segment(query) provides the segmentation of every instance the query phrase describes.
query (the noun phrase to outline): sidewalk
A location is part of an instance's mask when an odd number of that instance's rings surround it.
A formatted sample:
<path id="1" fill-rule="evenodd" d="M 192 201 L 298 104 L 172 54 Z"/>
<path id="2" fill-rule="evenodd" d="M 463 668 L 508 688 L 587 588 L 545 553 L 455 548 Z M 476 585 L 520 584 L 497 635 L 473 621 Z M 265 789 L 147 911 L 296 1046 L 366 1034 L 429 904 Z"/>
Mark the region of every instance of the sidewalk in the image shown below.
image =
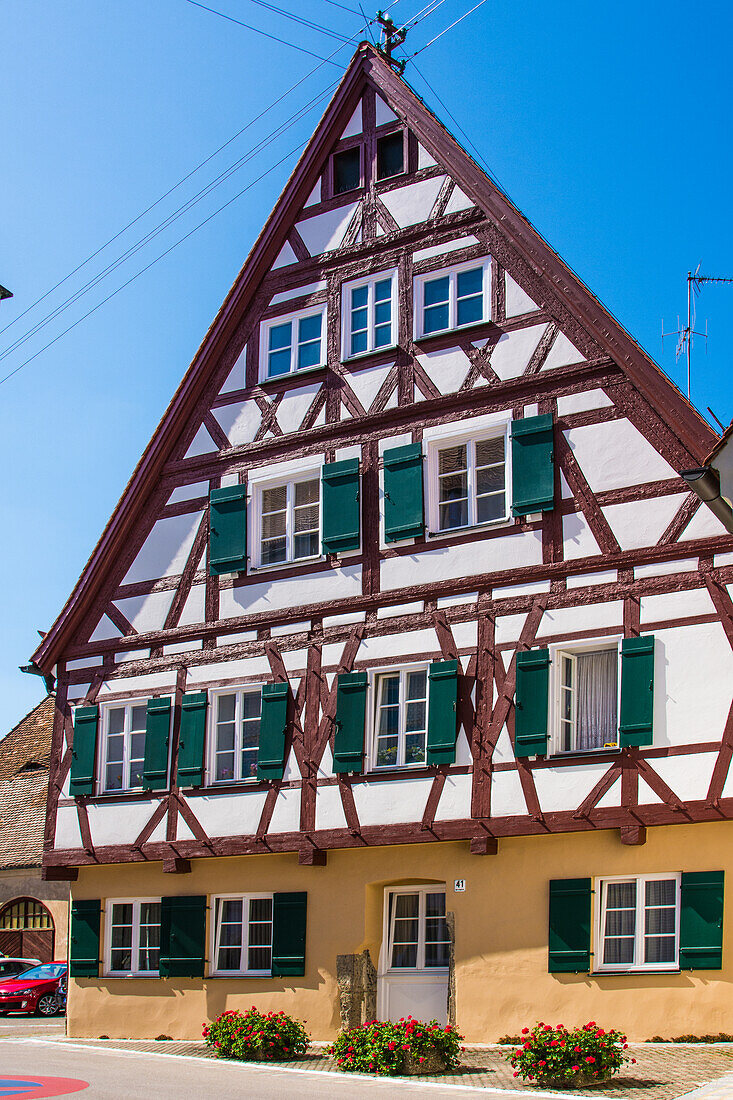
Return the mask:
<path id="1" fill-rule="evenodd" d="M 733 1100 L 733 1044 L 630 1044 L 629 1053 L 638 1060 L 609 1082 L 598 1086 L 585 1088 L 574 1096 L 610 1097 L 614 1100 L 674 1100 L 689 1093 L 689 1100 Z M 438 1076 L 410 1077 L 409 1081 L 446 1085 L 456 1085 L 530 1093 L 545 1091 L 528 1085 L 513 1077 L 513 1070 L 504 1056 L 509 1048 L 494 1046 L 482 1048 L 468 1047 L 462 1057 L 462 1065 L 454 1072 Z M 202 1042 L 134 1040 L 80 1039 L 58 1037 L 50 1041 L 69 1046 L 213 1059 L 213 1055 Z M 286 1062 L 272 1064 L 274 1068 L 336 1074 L 345 1080 L 351 1075 L 339 1073 L 322 1044 L 313 1045 L 303 1057 Z"/>

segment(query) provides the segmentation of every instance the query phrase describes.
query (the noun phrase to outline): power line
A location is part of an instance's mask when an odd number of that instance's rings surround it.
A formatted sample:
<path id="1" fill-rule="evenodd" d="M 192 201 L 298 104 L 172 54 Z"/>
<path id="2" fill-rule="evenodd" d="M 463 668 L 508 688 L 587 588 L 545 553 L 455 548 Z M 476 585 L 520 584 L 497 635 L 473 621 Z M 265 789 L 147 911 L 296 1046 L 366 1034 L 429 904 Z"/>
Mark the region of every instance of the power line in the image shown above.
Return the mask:
<path id="1" fill-rule="evenodd" d="M 474 6 L 442 31 L 407 59 L 410 60 L 417 56 L 425 50 L 440 38 L 462 22 L 466 18 L 484 4 L 487 0 L 480 0 Z"/>
<path id="2" fill-rule="evenodd" d="M 290 47 L 325 62 L 329 60 L 316 53 L 270 33 L 248 24 L 242 21 L 210 7 L 198 2 L 198 0 L 186 0 L 189 4 L 218 16 L 221 18 L 236 24 L 255 33 L 259 34 L 267 38 Z M 335 61 L 331 63 L 340 67 Z"/>
<path id="3" fill-rule="evenodd" d="M 233 196 L 165 250 L 137 272 L 64 330 L 12 371 L 0 379 L 1 386 L 26 366 L 99 309 L 143 274 L 178 247 L 220 213 L 240 198 L 248 191 L 283 163 L 294 153 L 302 150 L 308 141 L 299 143 L 258 177 Z M 327 89 L 320 98 L 324 98 L 331 89 Z"/>
<path id="4" fill-rule="evenodd" d="M 288 18 L 297 23 L 308 27 L 344 43 L 350 41 L 347 37 L 324 27 L 323 25 L 310 21 L 278 7 L 264 0 L 250 0 L 250 2 Z"/>
<path id="5" fill-rule="evenodd" d="M 251 148 L 240 158 L 211 181 L 195 195 L 180 206 L 170 215 L 131 246 L 49 314 L 0 353 L 0 360 L 5 358 L 22 345 L 92 289 L 100 282 L 186 213 L 195 205 L 219 186 L 230 176 L 299 121 L 311 108 L 333 90 L 337 82 L 332 82 L 330 85 L 292 115 L 274 131 Z"/>
<path id="6" fill-rule="evenodd" d="M 324 0 L 324 2 L 328 3 L 332 6 L 348 12 L 354 15 L 359 15 L 359 12 L 355 11 L 355 10 L 333 0 Z M 399 2 L 399 0 L 395 0 L 395 2 Z"/>

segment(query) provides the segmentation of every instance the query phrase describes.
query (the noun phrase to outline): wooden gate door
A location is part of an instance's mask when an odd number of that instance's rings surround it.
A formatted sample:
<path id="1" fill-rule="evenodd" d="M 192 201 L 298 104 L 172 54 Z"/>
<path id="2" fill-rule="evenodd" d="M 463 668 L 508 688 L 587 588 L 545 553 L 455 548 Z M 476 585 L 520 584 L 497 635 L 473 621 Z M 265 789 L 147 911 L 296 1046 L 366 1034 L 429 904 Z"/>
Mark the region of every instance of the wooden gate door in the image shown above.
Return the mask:
<path id="1" fill-rule="evenodd" d="M 44 962 L 52 962 L 54 955 L 55 929 L 51 914 L 41 902 L 31 898 L 20 898 L 10 902 L 0 912 L 0 949 L 5 955 L 26 958 L 37 958 Z"/>

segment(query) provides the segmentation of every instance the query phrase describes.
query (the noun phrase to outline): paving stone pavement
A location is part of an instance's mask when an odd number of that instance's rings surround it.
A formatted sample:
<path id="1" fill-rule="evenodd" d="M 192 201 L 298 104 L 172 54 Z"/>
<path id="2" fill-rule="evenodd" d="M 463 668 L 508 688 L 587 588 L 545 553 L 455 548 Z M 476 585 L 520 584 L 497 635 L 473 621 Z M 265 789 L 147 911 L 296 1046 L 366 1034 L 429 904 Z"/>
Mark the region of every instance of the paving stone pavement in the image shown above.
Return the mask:
<path id="1" fill-rule="evenodd" d="M 629 1053 L 638 1060 L 635 1066 L 629 1065 L 615 1078 L 597 1086 L 584 1087 L 578 1095 L 608 1097 L 617 1100 L 672 1100 L 699 1089 L 699 1100 L 733 1100 L 733 1044 L 630 1044 Z M 410 1081 L 428 1081 L 497 1089 L 530 1091 L 534 1088 L 513 1077 L 513 1070 L 506 1059 L 507 1047 L 492 1046 L 483 1048 L 467 1047 L 462 1057 L 462 1064 L 455 1072 L 435 1076 L 411 1077 Z M 203 1042 L 88 1039 L 62 1039 L 54 1040 L 86 1046 L 211 1058 L 215 1057 Z M 275 1065 L 324 1072 L 338 1072 L 333 1061 L 326 1055 L 324 1046 L 312 1045 L 304 1056 Z"/>

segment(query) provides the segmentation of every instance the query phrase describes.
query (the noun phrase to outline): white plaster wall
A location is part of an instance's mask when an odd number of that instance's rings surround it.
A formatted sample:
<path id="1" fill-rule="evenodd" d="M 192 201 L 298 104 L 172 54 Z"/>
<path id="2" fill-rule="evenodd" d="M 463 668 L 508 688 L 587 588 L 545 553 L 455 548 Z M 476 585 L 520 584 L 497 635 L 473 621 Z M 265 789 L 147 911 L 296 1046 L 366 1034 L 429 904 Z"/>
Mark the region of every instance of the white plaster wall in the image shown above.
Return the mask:
<path id="1" fill-rule="evenodd" d="M 527 613 L 522 612 L 518 614 L 498 616 L 495 625 L 495 638 L 496 644 L 501 645 L 518 640 L 527 618 Z M 508 663 L 508 657 L 506 659 Z"/>
<path id="2" fill-rule="evenodd" d="M 707 506 L 701 505 L 685 528 L 680 538 L 681 541 L 726 535 L 727 533 L 721 522 L 716 518 Z"/>
<path id="3" fill-rule="evenodd" d="M 180 486 L 174 489 L 167 501 L 169 504 L 202 496 L 208 496 L 209 490 L 209 483 L 206 481 L 199 481 Z"/>
<path id="4" fill-rule="evenodd" d="M 621 804 L 621 799 L 622 787 L 621 780 L 619 777 L 599 800 L 597 804 L 598 808 L 618 808 Z"/>
<path id="5" fill-rule="evenodd" d="M 313 294 L 325 289 L 327 285 L 325 280 L 315 282 L 290 288 L 286 290 L 273 295 L 270 301 L 270 305 L 277 305 L 294 298 Z M 318 193 L 320 199 L 320 180 L 318 186 Z"/>
<path id="6" fill-rule="evenodd" d="M 654 769 L 678 796 L 683 801 L 698 801 L 706 798 L 713 771 L 717 758 L 717 752 L 694 755 L 660 758 L 650 762 Z"/>
<path id="7" fill-rule="evenodd" d="M 715 613 L 715 607 L 706 588 L 688 590 L 641 597 L 640 605 L 641 623 L 669 620 L 674 621 L 685 616 L 689 617 Z"/>
<path id="8" fill-rule="evenodd" d="M 320 382 L 311 385 L 295 388 L 286 392 L 283 397 L 277 410 L 277 420 L 282 430 L 286 434 L 297 431 L 310 407 L 315 396 L 321 388 Z"/>
<path id="9" fill-rule="evenodd" d="M 517 596 L 546 593 L 550 592 L 550 580 L 536 581 L 512 585 L 498 586 L 492 589 L 492 598 L 497 599 L 509 598 Z"/>
<path id="10" fill-rule="evenodd" d="M 123 677 L 107 680 L 102 683 L 99 693 L 99 700 L 103 701 L 106 695 L 114 694 L 120 696 L 126 693 L 141 694 L 147 692 L 151 694 L 174 690 L 176 677 L 175 669 L 170 671 L 150 673 L 145 675 L 130 677 Z"/>
<path id="11" fill-rule="evenodd" d="M 637 501 L 608 506 L 602 509 L 622 550 L 654 546 L 675 516 L 685 498 L 685 493 Z"/>
<path id="12" fill-rule="evenodd" d="M 565 432 L 565 436 L 592 490 L 597 492 L 676 477 L 676 472 L 629 420 L 625 418 L 571 429 Z"/>
<path id="13" fill-rule="evenodd" d="M 213 440 L 205 426 L 202 424 L 191 443 L 184 457 L 187 458 L 197 457 L 206 454 L 218 452 L 219 448 Z"/>
<path id="14" fill-rule="evenodd" d="M 502 380 L 517 377 L 523 373 L 547 326 L 543 323 L 503 334 L 492 351 L 490 362 L 494 370 Z"/>
<path id="15" fill-rule="evenodd" d="M 57 812 L 56 827 L 54 847 L 59 850 L 70 849 L 77 849 L 83 847 L 79 826 L 76 806 L 59 806 Z"/>
<path id="16" fill-rule="evenodd" d="M 472 208 L 476 204 L 456 185 L 446 206 L 445 210 L 445 214 L 449 214 Z"/>
<path id="17" fill-rule="evenodd" d="M 586 361 L 585 357 L 561 331 L 556 338 L 542 368 L 544 370 L 549 370 Z"/>
<path id="18" fill-rule="evenodd" d="M 422 584 L 510 568 L 542 564 L 541 532 L 528 531 L 482 541 L 438 549 L 437 545 L 427 553 L 420 553 L 386 559 L 381 564 L 381 583 L 383 589 L 392 589 L 414 585 L 417 579 Z"/>
<path id="19" fill-rule="evenodd" d="M 436 165 L 436 161 L 430 153 L 420 143 L 418 146 L 418 168 L 420 169 L 430 167 Z"/>
<path id="20" fill-rule="evenodd" d="M 413 262 L 417 262 L 478 244 L 477 238 L 473 236 L 464 236 L 451 241 L 447 241 L 441 244 L 417 250 L 413 254 Z"/>
<path id="21" fill-rule="evenodd" d="M 442 395 L 457 392 L 464 380 L 471 366 L 469 359 L 461 349 L 456 347 L 418 355 L 418 360 Z"/>
<path id="22" fill-rule="evenodd" d="M 539 638 L 551 635 L 573 633 L 609 628 L 609 633 L 623 628 L 623 601 L 611 601 L 601 603 L 546 610 L 541 621 L 537 636 Z"/>
<path id="23" fill-rule="evenodd" d="M 492 816 L 498 817 L 524 815 L 528 812 L 518 773 L 514 771 L 494 772 L 491 779 L 491 808 Z"/>
<path id="24" fill-rule="evenodd" d="M 573 576 L 569 576 L 566 581 L 567 588 L 570 589 L 592 585 L 615 583 L 618 579 L 618 571 L 614 569 L 609 570 L 602 570 L 592 573 L 580 574 Z"/>
<path id="25" fill-rule="evenodd" d="M 274 270 L 297 262 L 297 258 L 290 244 L 286 241 L 272 266 Z"/>
<path id="26" fill-rule="evenodd" d="M 377 613 L 377 619 L 385 619 L 423 612 L 424 608 L 424 601 L 412 601 L 414 602 L 390 605 L 378 608 Z"/>
<path id="27" fill-rule="evenodd" d="M 192 585 L 192 586 L 184 604 L 179 620 L 179 626 L 183 626 L 198 623 L 203 623 L 205 618 L 205 598 L 206 588 L 205 584 Z"/>
<path id="28" fill-rule="evenodd" d="M 599 763 L 543 769 L 537 769 L 533 772 L 537 793 L 542 811 L 548 813 L 566 810 L 575 810 L 584 800 L 608 769 L 608 763 Z"/>
<path id="29" fill-rule="evenodd" d="M 672 627 L 655 631 L 654 744 L 662 746 L 696 743 L 721 739 L 733 695 L 733 653 L 720 623 L 708 623 L 691 626 Z"/>
<path id="30" fill-rule="evenodd" d="M 455 820 L 463 820 L 470 817 L 471 799 L 471 789 L 472 779 L 471 775 L 452 775 L 448 774 L 441 795 L 436 813 L 436 820 L 442 821 Z"/>
<path id="31" fill-rule="evenodd" d="M 90 637 L 91 642 L 110 640 L 116 638 L 121 637 L 121 632 L 111 621 L 105 613 Z"/>
<path id="32" fill-rule="evenodd" d="M 392 110 L 381 96 L 376 95 L 376 125 L 380 126 L 397 119 L 397 115 Z"/>
<path id="33" fill-rule="evenodd" d="M 132 844 L 153 815 L 158 805 L 158 799 L 147 799 L 139 801 L 119 802 L 107 804 L 88 803 L 87 809 L 92 840 L 95 847 L 122 844 Z"/>
<path id="34" fill-rule="evenodd" d="M 478 600 L 478 592 L 464 593 L 450 596 L 438 597 L 436 603 L 437 609 L 440 609 L 474 603 Z"/>
<path id="35" fill-rule="evenodd" d="M 402 228 L 425 221 L 428 217 L 438 196 L 446 176 L 439 176 L 402 187 L 380 195 L 381 200 L 398 225 Z"/>
<path id="36" fill-rule="evenodd" d="M 156 522 L 123 580 L 124 584 L 156 579 L 182 573 L 202 517 L 202 511 L 188 514 L 160 519 Z"/>
<path id="37" fill-rule="evenodd" d="M 266 791 L 253 791 L 241 793 L 203 795 L 191 800 L 191 805 L 197 818 L 209 837 L 219 837 L 235 835 L 250 835 L 256 832 L 266 797 Z"/>
<path id="38" fill-rule="evenodd" d="M 339 247 L 358 204 L 353 202 L 347 206 L 335 209 L 299 222 L 296 227 L 309 252 L 313 256 L 319 255 Z"/>
<path id="39" fill-rule="evenodd" d="M 585 391 L 558 397 L 557 402 L 558 415 L 561 416 L 610 406 L 614 404 L 602 389 L 594 388 Z"/>
<path id="40" fill-rule="evenodd" d="M 187 689 L 194 685 L 204 685 L 208 683 L 217 683 L 221 681 L 230 681 L 234 683 L 240 680 L 255 677 L 271 678 L 271 671 L 268 659 L 264 655 L 230 661 L 225 661 L 209 664 L 188 666 Z"/>
<path id="41" fill-rule="evenodd" d="M 698 567 L 698 563 L 696 558 L 688 558 L 671 561 L 651 563 L 634 567 L 634 579 L 673 574 L 681 572 L 689 572 L 696 571 Z"/>
<path id="42" fill-rule="evenodd" d="M 432 779 L 410 779 L 406 777 L 398 782 L 393 781 L 362 783 L 354 783 L 352 789 L 359 819 L 362 826 L 367 826 L 413 822 L 421 820 L 432 783 Z"/>
<path id="43" fill-rule="evenodd" d="M 564 556 L 566 560 L 588 557 L 601 554 L 596 540 L 582 512 L 567 514 L 562 518 Z"/>
<path id="44" fill-rule="evenodd" d="M 300 788 L 283 788 L 278 793 L 269 829 L 272 833 L 293 832 L 299 831 L 301 793 Z"/>
<path id="45" fill-rule="evenodd" d="M 478 625 L 476 620 L 459 623 L 453 623 L 451 627 L 454 639 L 459 650 L 464 649 L 475 650 L 477 643 L 477 633 Z"/>
<path id="46" fill-rule="evenodd" d="M 147 595 L 138 596 L 114 600 L 115 605 L 128 620 L 136 632 L 140 634 L 162 630 L 175 594 L 174 590 L 158 592 L 153 592 Z"/>
<path id="47" fill-rule="evenodd" d="M 362 119 L 362 105 L 360 101 L 341 135 L 341 139 L 343 139 L 360 134 L 363 128 Z"/>
<path id="48" fill-rule="evenodd" d="M 416 630 L 363 639 L 357 653 L 357 663 L 367 660 L 377 660 L 394 656 L 420 656 L 424 654 L 437 651 L 439 647 L 434 629 Z M 324 664 L 336 664 L 340 656 L 340 645 L 324 646 Z M 337 659 L 326 662 L 326 651 L 334 650 L 333 656 Z"/>
<path id="49" fill-rule="evenodd" d="M 370 408 L 385 380 L 394 366 L 392 362 L 360 370 L 355 370 L 346 376 L 349 385 L 366 411 Z"/>
<path id="50" fill-rule="evenodd" d="M 316 798 L 316 830 L 346 829 L 347 824 L 339 790 L 335 785 L 318 787 Z"/>
<path id="51" fill-rule="evenodd" d="M 220 618 L 224 619 L 289 607 L 342 599 L 361 594 L 361 566 L 348 566 L 322 573 L 278 579 L 275 573 L 261 583 L 235 588 L 223 588 L 220 594 Z"/>
<path id="52" fill-rule="evenodd" d="M 233 446 L 252 442 L 261 423 L 262 414 L 256 403 L 250 399 L 245 401 L 219 407 L 211 410 L 215 418 Z"/>
<path id="53" fill-rule="evenodd" d="M 536 310 L 539 308 L 535 301 L 521 288 L 511 276 L 507 273 L 505 277 L 506 282 L 505 297 L 505 310 L 507 318 L 516 316 Z"/>

